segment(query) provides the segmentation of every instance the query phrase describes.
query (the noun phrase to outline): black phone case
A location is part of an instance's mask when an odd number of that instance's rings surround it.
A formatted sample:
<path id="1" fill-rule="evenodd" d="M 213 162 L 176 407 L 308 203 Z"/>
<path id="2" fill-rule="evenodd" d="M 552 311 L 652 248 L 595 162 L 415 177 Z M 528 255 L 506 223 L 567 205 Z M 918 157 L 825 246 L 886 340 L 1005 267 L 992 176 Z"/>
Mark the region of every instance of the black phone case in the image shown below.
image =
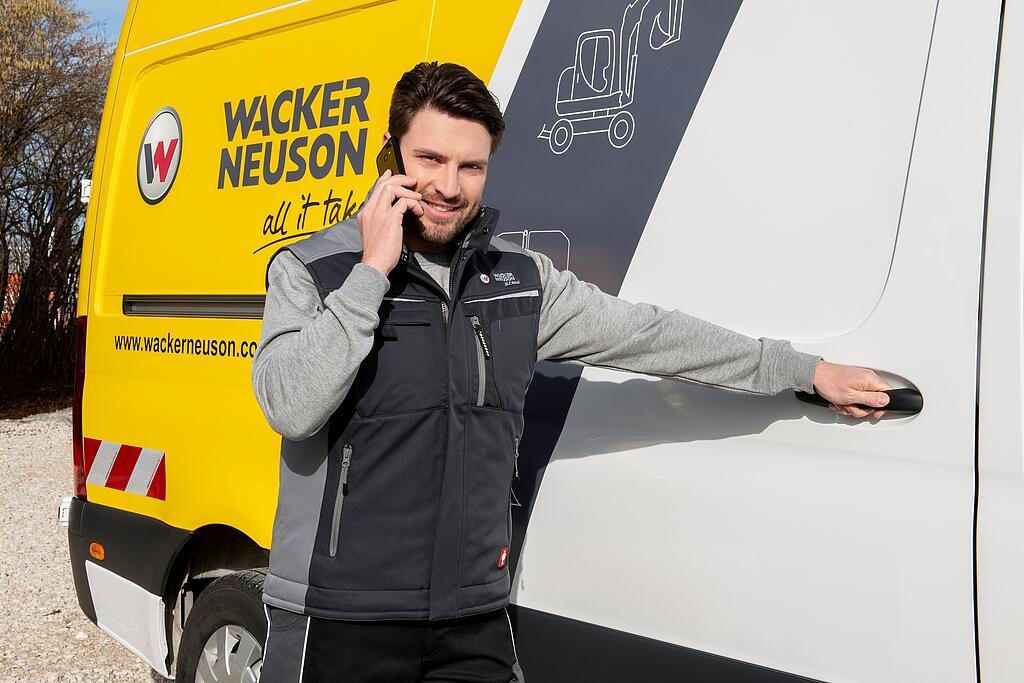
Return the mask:
<path id="1" fill-rule="evenodd" d="M 404 166 L 396 139 L 392 136 L 384 145 L 376 158 L 376 163 L 379 175 L 383 175 L 384 171 L 390 169 L 393 175 L 399 175 L 404 174 Z"/>

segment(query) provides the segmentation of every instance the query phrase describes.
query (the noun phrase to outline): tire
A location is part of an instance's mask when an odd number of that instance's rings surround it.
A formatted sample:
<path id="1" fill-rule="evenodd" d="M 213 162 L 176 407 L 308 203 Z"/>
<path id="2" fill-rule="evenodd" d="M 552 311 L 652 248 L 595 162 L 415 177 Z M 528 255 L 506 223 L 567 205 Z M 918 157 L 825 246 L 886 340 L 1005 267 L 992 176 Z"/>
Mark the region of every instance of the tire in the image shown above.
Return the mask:
<path id="1" fill-rule="evenodd" d="M 258 680 L 267 633 L 266 615 L 262 601 L 262 590 L 266 570 L 247 570 L 230 574 L 217 579 L 202 591 L 187 618 L 181 638 L 175 679 L 176 683 L 254 683 Z"/>
<path id="2" fill-rule="evenodd" d="M 549 139 L 549 144 L 551 151 L 555 154 L 559 155 L 567 151 L 571 144 L 573 139 L 573 131 L 572 124 L 566 119 L 560 119 L 553 125 Z"/>
<path id="3" fill-rule="evenodd" d="M 632 115 L 629 111 L 621 111 L 615 115 L 610 123 L 608 131 L 608 138 L 611 145 L 618 149 L 625 147 L 631 141 L 635 127 L 635 121 Z"/>

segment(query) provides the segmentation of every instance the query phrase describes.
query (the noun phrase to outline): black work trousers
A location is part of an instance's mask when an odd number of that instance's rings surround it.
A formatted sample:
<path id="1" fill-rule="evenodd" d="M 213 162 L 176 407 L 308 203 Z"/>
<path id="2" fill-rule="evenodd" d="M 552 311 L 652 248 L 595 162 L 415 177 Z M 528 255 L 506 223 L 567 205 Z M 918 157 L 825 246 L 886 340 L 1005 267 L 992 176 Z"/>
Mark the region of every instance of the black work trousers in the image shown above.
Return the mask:
<path id="1" fill-rule="evenodd" d="M 524 683 L 521 670 L 516 659 L 514 640 L 507 611 L 499 610 L 476 616 L 432 622 L 424 621 L 396 621 L 364 622 L 335 620 L 309 617 L 267 605 L 268 634 L 260 678 L 261 683 L 318 683 L 322 682 L 367 683 L 469 682 L 476 683 Z"/>

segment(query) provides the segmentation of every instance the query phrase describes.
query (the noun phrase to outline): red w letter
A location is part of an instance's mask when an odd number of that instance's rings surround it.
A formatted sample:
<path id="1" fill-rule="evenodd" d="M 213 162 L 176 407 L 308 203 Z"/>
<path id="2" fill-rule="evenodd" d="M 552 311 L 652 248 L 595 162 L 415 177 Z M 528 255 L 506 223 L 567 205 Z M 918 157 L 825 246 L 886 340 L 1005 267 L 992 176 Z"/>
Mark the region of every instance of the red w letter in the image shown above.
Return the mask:
<path id="1" fill-rule="evenodd" d="M 153 156 L 153 163 L 159 173 L 160 181 L 164 183 L 171 160 L 173 156 L 179 139 L 172 139 L 167 150 L 166 155 L 164 149 L 164 141 L 158 142 L 155 154 Z"/>

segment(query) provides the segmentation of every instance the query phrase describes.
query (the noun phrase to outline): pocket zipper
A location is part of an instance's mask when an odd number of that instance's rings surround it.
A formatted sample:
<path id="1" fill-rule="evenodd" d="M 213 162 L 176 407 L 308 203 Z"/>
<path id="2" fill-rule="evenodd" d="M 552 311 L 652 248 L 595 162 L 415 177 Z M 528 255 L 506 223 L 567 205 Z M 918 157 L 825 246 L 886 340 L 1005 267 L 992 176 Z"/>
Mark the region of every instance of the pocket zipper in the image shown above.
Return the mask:
<path id="1" fill-rule="evenodd" d="M 517 479 L 519 478 L 518 467 L 518 462 L 519 452 L 518 448 L 519 444 L 519 439 L 517 436 L 514 440 L 514 478 Z"/>
<path id="2" fill-rule="evenodd" d="M 523 291 L 483 298 L 473 299 L 463 301 L 464 304 L 488 302 L 498 300 L 515 298 L 538 297 L 540 294 L 539 290 L 535 289 L 533 290 Z"/>
<path id="3" fill-rule="evenodd" d="M 344 444 L 343 449 L 342 465 L 336 497 L 332 522 L 332 528 L 329 552 L 330 557 L 335 557 L 337 553 L 337 548 L 340 532 L 340 526 L 341 516 L 348 485 L 348 474 L 353 450 L 351 444 Z"/>
<path id="4" fill-rule="evenodd" d="M 484 404 L 486 385 L 486 359 L 490 359 L 490 353 L 486 343 L 479 317 L 474 315 L 470 317 L 471 324 L 479 343 L 477 350 L 478 382 L 477 400 L 475 405 L 483 406 Z"/>

